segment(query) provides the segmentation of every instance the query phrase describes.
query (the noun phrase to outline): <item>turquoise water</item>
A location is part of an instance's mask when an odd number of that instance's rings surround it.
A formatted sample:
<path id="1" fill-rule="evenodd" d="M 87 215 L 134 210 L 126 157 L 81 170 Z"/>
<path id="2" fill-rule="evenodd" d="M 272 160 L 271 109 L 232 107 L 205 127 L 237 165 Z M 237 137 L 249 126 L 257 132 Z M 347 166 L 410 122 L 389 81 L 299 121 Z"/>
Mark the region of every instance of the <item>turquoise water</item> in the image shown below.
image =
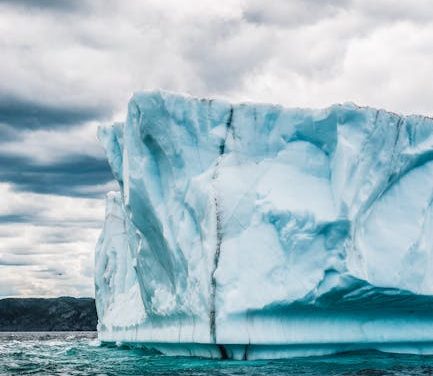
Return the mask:
<path id="1" fill-rule="evenodd" d="M 433 375 L 433 357 L 389 354 L 374 352 L 349 353 L 330 356 L 267 361 L 221 361 L 180 357 L 166 357 L 141 349 L 133 349 L 121 346 L 100 346 L 93 333 L 0 333 L 0 375 L 168 375 L 172 376 L 181 375 L 238 375 L 270 375 L 274 376 L 287 375 L 357 375 L 361 376 L 394 375 Z"/>

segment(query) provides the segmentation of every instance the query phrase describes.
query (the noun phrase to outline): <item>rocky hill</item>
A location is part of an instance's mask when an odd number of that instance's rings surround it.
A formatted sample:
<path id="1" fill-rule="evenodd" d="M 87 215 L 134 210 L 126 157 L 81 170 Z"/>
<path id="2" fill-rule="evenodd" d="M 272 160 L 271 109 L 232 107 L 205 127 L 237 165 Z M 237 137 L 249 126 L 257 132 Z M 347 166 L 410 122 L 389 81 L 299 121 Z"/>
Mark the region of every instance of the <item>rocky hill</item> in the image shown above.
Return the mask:
<path id="1" fill-rule="evenodd" d="M 96 331 L 97 319 L 94 298 L 86 298 L 60 297 L 47 299 L 39 298 L 8 298 L 0 300 L 0 331 Z"/>

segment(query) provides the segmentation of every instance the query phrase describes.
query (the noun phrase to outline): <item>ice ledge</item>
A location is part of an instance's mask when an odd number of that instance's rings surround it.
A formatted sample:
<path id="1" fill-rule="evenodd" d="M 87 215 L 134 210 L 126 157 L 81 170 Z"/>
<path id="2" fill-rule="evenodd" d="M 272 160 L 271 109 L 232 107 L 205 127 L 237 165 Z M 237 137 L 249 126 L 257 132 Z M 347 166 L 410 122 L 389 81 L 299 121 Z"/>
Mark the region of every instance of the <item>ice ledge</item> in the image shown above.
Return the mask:
<path id="1" fill-rule="evenodd" d="M 168 356 L 191 356 L 215 359 L 250 360 L 269 359 L 280 359 L 297 357 L 320 356 L 351 351 L 374 350 L 386 352 L 423 355 L 433 355 L 433 342 L 412 342 L 380 343 L 324 344 L 282 345 L 223 345 L 192 343 L 149 343 L 117 341 L 101 341 L 104 343 L 115 343 L 134 347 L 143 347 L 150 350 L 154 350 Z"/>

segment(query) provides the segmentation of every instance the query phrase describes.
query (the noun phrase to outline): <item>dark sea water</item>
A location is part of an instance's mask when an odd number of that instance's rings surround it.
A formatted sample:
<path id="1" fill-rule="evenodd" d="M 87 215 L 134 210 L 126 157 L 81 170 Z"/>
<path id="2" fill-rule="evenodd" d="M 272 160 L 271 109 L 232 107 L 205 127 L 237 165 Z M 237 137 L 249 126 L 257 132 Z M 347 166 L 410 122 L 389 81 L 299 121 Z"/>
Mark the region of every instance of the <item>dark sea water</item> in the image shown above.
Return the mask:
<path id="1" fill-rule="evenodd" d="M 433 357 L 389 354 L 374 352 L 349 353 L 330 356 L 267 361 L 221 361 L 192 358 L 163 356 L 141 349 L 135 349 L 122 346 L 101 346 L 96 339 L 95 333 L 81 332 L 69 333 L 0 333 L 0 375 L 174 375 L 270 375 L 274 376 L 287 375 L 361 375 L 365 376 L 390 375 L 433 375 Z"/>

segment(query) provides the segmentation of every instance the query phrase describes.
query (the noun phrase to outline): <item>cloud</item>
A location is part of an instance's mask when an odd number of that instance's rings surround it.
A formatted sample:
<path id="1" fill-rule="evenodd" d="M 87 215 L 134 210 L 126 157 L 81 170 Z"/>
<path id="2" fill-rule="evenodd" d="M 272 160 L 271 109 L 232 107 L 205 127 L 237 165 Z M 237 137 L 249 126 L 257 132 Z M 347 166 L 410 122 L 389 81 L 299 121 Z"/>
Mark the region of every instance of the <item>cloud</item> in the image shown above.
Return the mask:
<path id="1" fill-rule="evenodd" d="M 251 0 L 244 3 L 244 17 L 249 22 L 263 25 L 274 26 L 285 28 L 295 28 L 304 26 L 317 24 L 326 19 L 333 19 L 342 15 L 352 20 L 361 17 L 368 20 L 368 28 L 375 26 L 385 26 L 395 22 L 409 22 L 420 23 L 431 22 L 430 11 L 433 11 L 433 4 L 428 0 L 422 0 L 415 2 L 408 0 L 402 0 L 397 2 L 393 0 L 295 0 L 288 1 L 282 0 L 273 0 L 270 2 L 265 2 L 258 0 Z"/>
<path id="2" fill-rule="evenodd" d="M 48 0 L 0 0 L 0 5 L 5 5 L 15 7 L 33 8 L 34 9 L 47 10 L 64 11 L 66 12 L 79 10 L 85 8 L 85 6 L 88 6 L 88 1 L 84 0 L 76 1 L 49 0 Z"/>
<path id="3" fill-rule="evenodd" d="M 216 3 L 209 0 L 184 2 L 147 0 L 122 2 L 111 0 L 107 2 L 94 2 L 87 11 L 55 13 L 49 6 L 44 12 L 22 14 L 10 1 L 3 17 L 3 30 L 9 37 L 0 42 L 5 57 L 0 62 L 0 95 L 15 101 L 15 106 L 24 110 L 4 112 L 5 122 L 21 123 L 30 127 L 50 127 L 56 124 L 72 124 L 109 117 L 114 113 L 123 116 L 127 101 L 133 91 L 160 87 L 198 95 L 226 97 L 234 100 L 248 98 L 260 101 L 272 101 L 290 105 L 323 106 L 328 93 L 319 91 L 322 84 L 340 87 L 325 104 L 354 98 L 363 101 L 370 96 L 368 88 L 363 87 L 353 90 L 350 84 L 351 76 L 343 73 L 363 68 L 362 61 L 355 64 L 349 58 L 360 41 L 370 41 L 383 31 L 388 33 L 389 44 L 370 45 L 365 53 L 373 57 L 378 52 L 384 55 L 391 67 L 395 64 L 394 50 L 405 46 L 397 29 L 404 23 L 409 37 L 426 29 L 432 38 L 430 14 L 433 6 L 429 0 L 395 2 L 388 0 L 319 0 L 223 1 Z M 389 93 L 389 100 L 366 103 L 396 111 L 432 113 L 428 101 L 411 110 L 412 103 L 393 103 L 393 96 L 400 93 Z M 380 72 L 390 85 L 402 78 L 409 80 L 410 72 L 401 70 L 390 73 L 381 67 Z M 430 61 L 428 55 L 432 43 L 423 37 L 422 50 L 416 51 L 416 61 Z M 264 82 L 268 88 L 251 89 L 251 82 Z M 411 49 L 402 48 L 400 56 L 412 53 Z M 415 80 L 410 89 L 414 90 L 420 83 Z M 41 114 L 36 119 L 31 113 Z M 23 81 L 27 85 L 15 85 Z M 274 81 L 278 81 L 274 92 Z"/>
<path id="4" fill-rule="evenodd" d="M 98 107 L 85 107 L 87 106 L 76 107 L 69 105 L 60 106 L 34 102 L 20 98 L 6 97 L 0 97 L 0 122 L 16 127 L 36 129 L 39 128 L 49 128 L 65 126 L 73 126 L 91 120 L 107 119 L 111 116 L 110 109 Z"/>
<path id="5" fill-rule="evenodd" d="M 19 216 L 8 221 L 0 221 L 0 296 L 21 296 L 25 295 L 42 296 L 48 296 L 71 295 L 80 296 L 93 294 L 92 274 L 93 270 L 93 249 L 100 232 L 104 215 L 104 204 L 102 200 L 74 197 L 19 192 L 15 191 L 11 185 L 2 183 L 0 187 L 0 206 L 4 212 L 3 219 L 8 217 Z M 16 267 L 20 267 L 18 275 Z"/>
<path id="6" fill-rule="evenodd" d="M 96 134 L 97 123 L 92 122 L 79 126 L 75 126 L 65 129 L 51 129 L 27 130 L 13 133 L 13 137 L 0 141 L 0 163 L 3 167 L 0 171 L 0 181 L 12 183 L 17 190 L 51 194 L 77 196 L 97 197 L 101 198 L 109 189 L 116 189 L 113 178 L 101 146 L 97 143 Z"/>
<path id="7" fill-rule="evenodd" d="M 69 160 L 45 165 L 41 164 L 35 164 L 30 160 L 26 158 L 9 156 L 0 154 L 0 163 L 4 166 L 0 171 L 0 182 L 8 182 L 14 185 L 17 190 L 60 195 L 73 196 L 102 197 L 101 192 L 95 192 L 94 186 L 102 186 L 112 181 L 113 177 L 106 160 L 92 158 L 85 156 L 72 156 Z M 89 186 L 89 190 L 85 189 Z"/>
<path id="8" fill-rule="evenodd" d="M 0 121 L 0 140 L 2 140 L 2 142 L 6 142 L 14 140 L 19 139 L 20 135 L 20 132 L 13 127 L 9 125 L 3 124 Z"/>
<path id="9" fill-rule="evenodd" d="M 4 256 L 0 256 L 0 267 L 3 266 L 27 266 L 32 265 L 32 261 L 28 259 L 23 259 L 14 255 L 8 255 Z"/>
<path id="10" fill-rule="evenodd" d="M 280 0 L 275 0 L 269 3 L 258 0 L 253 0 L 245 2 L 244 13 L 244 17 L 249 22 L 264 25 L 272 25 L 287 28 L 294 28 L 303 25 L 315 24 L 326 18 L 330 18 L 340 11 L 345 9 L 350 3 L 350 0 L 294 0 L 290 1 Z"/>
<path id="11" fill-rule="evenodd" d="M 1 154 L 16 157 L 31 159 L 34 164 L 46 164 L 55 163 L 79 156 L 85 156 L 96 159 L 106 159 L 102 148 L 97 141 L 96 136 L 97 122 L 91 122 L 80 126 L 73 126 L 69 128 L 62 128 L 30 130 L 16 130 L 9 135 L 6 139 L 0 139 L 0 150 Z M 11 126 L 4 131 L 7 135 Z"/>
<path id="12" fill-rule="evenodd" d="M 418 24 L 429 23 L 433 22 L 430 15 L 433 10 L 433 3 L 428 0 L 420 0 L 415 2 L 410 0 L 403 0 L 396 2 L 392 0 L 383 0 L 379 1 L 369 0 L 354 0 L 350 2 L 352 6 L 353 11 L 358 12 L 364 16 L 383 26 L 391 22 L 410 22 Z"/>
<path id="13" fill-rule="evenodd" d="M 56 228 L 82 226 L 93 228 L 98 228 L 104 217 L 104 201 L 90 198 L 50 195 L 31 192 L 22 192 L 16 191 L 10 183 L 0 183 L 0 201 L 3 216 L 16 216 L 27 217 L 32 220 L 31 224 L 37 226 L 51 226 Z"/>

